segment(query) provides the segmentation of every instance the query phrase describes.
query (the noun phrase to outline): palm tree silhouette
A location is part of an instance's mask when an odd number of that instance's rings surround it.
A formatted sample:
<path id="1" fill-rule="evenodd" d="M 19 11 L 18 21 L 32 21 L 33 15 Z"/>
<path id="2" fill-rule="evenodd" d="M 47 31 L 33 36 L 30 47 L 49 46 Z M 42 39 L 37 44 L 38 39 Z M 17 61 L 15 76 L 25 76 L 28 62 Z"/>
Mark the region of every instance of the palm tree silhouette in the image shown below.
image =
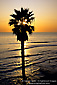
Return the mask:
<path id="1" fill-rule="evenodd" d="M 29 9 L 25 9 L 21 8 L 21 11 L 17 11 L 15 8 L 14 10 L 16 14 L 9 15 L 13 17 L 13 19 L 10 19 L 9 23 L 11 27 L 12 24 L 14 26 L 13 30 L 12 28 L 13 33 L 17 35 L 17 40 L 21 41 L 21 48 L 22 62 L 22 72 L 23 80 L 25 80 L 25 68 L 24 55 L 24 41 L 28 40 L 28 38 L 27 31 L 30 35 L 32 32 L 33 30 L 34 32 L 34 26 L 31 26 L 31 24 L 35 17 L 31 17 L 35 14 L 31 13 L 34 11 L 29 12 Z"/>

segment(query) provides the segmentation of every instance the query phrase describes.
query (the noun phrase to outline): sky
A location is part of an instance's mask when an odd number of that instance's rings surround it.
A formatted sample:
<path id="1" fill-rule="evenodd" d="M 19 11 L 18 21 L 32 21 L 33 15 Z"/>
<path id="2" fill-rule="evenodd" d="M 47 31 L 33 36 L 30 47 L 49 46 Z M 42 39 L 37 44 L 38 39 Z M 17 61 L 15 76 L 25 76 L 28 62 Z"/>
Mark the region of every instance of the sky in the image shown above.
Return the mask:
<path id="1" fill-rule="evenodd" d="M 9 26 L 8 22 L 9 24 L 9 19 L 13 18 L 10 16 L 10 15 L 14 13 L 14 9 L 20 10 L 22 6 L 24 8 L 29 8 L 30 11 L 33 11 L 35 18 L 35 22 L 34 20 L 33 24 L 35 28 L 35 32 L 57 32 L 57 0 L 0 0 L 0 32 L 11 32 L 12 31 L 12 27 L 10 26 Z"/>

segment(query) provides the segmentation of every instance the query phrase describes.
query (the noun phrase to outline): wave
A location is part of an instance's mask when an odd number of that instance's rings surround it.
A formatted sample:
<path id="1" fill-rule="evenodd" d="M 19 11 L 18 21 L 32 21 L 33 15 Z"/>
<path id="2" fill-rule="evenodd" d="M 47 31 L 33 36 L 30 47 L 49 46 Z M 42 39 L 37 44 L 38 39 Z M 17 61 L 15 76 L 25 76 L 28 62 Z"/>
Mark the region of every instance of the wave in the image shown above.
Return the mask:
<path id="1" fill-rule="evenodd" d="M 13 44 L 22 44 L 20 43 L 1 43 L 0 45 L 4 45 Z M 49 42 L 25 42 L 28 43 L 51 43 Z"/>
<path id="2" fill-rule="evenodd" d="M 37 42 L 33 42 L 29 41 L 31 42 L 25 42 L 28 43 L 46 43 L 57 42 L 57 41 L 45 41 Z M 10 44 L 21 44 L 19 43 L 7 43 Z"/>
<path id="3" fill-rule="evenodd" d="M 37 47 L 41 47 L 52 46 L 57 46 L 57 43 L 56 45 L 52 44 L 54 45 L 48 45 L 50 44 L 46 45 L 32 45 L 27 48 L 23 48 L 26 49 L 28 49 Z M 13 50 L 8 50 L 11 51 L 17 51 L 22 49 L 15 49 Z"/>
<path id="4" fill-rule="evenodd" d="M 19 58 L 23 56 L 13 56 L 11 57 L 1 58 L 0 60 L 7 59 L 15 58 Z M 44 55 L 40 53 L 37 54 L 27 55 L 25 55 L 25 57 L 29 57 L 33 56 Z"/>
<path id="5" fill-rule="evenodd" d="M 37 64 L 40 65 L 38 64 L 43 63 L 49 60 L 51 61 L 52 60 L 56 60 L 57 58 L 53 57 L 51 57 L 47 59 L 42 61 L 38 61 L 38 60 L 44 58 L 42 57 L 40 58 L 39 58 L 35 60 L 37 62 L 31 61 L 29 61 L 29 65 L 28 63 L 25 67 L 29 67 L 33 65 Z M 13 72 L 14 71 L 22 68 L 22 66 L 9 70 L 4 71 L 0 71 L 0 73 L 2 73 Z M 12 65 L 11 64 L 11 66 L 12 66 Z"/>
<path id="6" fill-rule="evenodd" d="M 25 49 L 29 49 L 38 47 L 42 47 L 53 46 L 57 46 L 57 44 L 51 44 L 53 45 L 49 44 L 45 44 L 47 45 L 32 45 L 28 47 L 24 48 Z M 9 52 L 14 51 L 18 51 L 22 49 L 12 49 L 14 50 L 9 50 L 0 52 L 1 53 Z"/>
<path id="7" fill-rule="evenodd" d="M 13 76 L 15 77 L 3 78 L 1 79 L 0 82 L 4 82 L 3 81 L 15 78 L 15 79 L 18 78 L 22 78 L 22 76 Z"/>
<path id="8" fill-rule="evenodd" d="M 44 42 L 26 42 L 29 43 L 51 43 L 46 41 Z"/>
<path id="9" fill-rule="evenodd" d="M 36 42 L 30 42 L 32 41 L 28 42 L 30 41 L 26 42 L 27 43 L 46 43 L 57 42 L 57 41 L 44 41 L 38 42 L 40 41 Z M 7 43 L 10 44 L 21 44 L 19 43 Z"/>
<path id="10" fill-rule="evenodd" d="M 23 67 L 21 66 L 22 67 L 15 68 L 11 70 L 1 71 L 0 72 L 1 73 L 3 73 L 12 72 L 21 68 Z"/>
<path id="11" fill-rule="evenodd" d="M 7 43 L 10 44 L 21 44 L 19 43 Z"/>
<path id="12" fill-rule="evenodd" d="M 28 48 L 40 47 L 52 46 L 57 46 L 57 43 L 56 45 L 52 44 L 54 45 L 46 44 L 48 45 L 33 45 L 30 47 Z M 27 48 L 26 48 L 24 49 L 29 49 Z"/>
<path id="13" fill-rule="evenodd" d="M 43 41 L 39 42 L 33 42 L 29 41 L 31 42 L 25 42 L 28 43 L 48 43 L 57 42 L 57 41 L 45 41 L 41 42 Z M 0 45 L 4 45 L 13 44 L 21 44 L 19 43 L 0 43 Z"/>

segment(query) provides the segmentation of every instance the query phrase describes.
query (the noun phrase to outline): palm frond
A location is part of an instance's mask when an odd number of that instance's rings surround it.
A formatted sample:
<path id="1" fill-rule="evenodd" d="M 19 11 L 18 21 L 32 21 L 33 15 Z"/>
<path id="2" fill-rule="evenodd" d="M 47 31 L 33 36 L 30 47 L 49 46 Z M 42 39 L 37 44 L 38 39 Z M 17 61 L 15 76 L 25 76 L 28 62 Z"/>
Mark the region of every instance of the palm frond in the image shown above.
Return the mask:
<path id="1" fill-rule="evenodd" d="M 19 23 L 14 19 L 11 19 L 9 23 L 10 25 L 10 26 L 14 24 L 15 24 L 15 25 Z"/>
<path id="2" fill-rule="evenodd" d="M 24 41 L 28 40 L 28 37 L 26 32 L 29 32 L 29 34 L 33 33 L 31 32 L 34 31 L 34 26 L 31 26 L 32 21 L 36 18 L 31 16 L 35 15 L 32 13 L 34 11 L 29 12 L 29 9 L 25 9 L 21 8 L 21 11 L 14 9 L 14 10 L 16 14 L 9 15 L 13 17 L 13 19 L 10 19 L 9 23 L 10 27 L 12 25 L 14 25 L 14 28 L 12 29 L 13 33 L 17 35 L 17 40 L 21 40 L 20 41 L 24 40 Z M 23 24 L 24 20 L 25 22 L 27 24 Z M 26 20 L 27 21 L 25 21 L 25 20 Z"/>
<path id="3" fill-rule="evenodd" d="M 30 11 L 32 12 L 29 12 L 30 15 L 33 11 Z"/>

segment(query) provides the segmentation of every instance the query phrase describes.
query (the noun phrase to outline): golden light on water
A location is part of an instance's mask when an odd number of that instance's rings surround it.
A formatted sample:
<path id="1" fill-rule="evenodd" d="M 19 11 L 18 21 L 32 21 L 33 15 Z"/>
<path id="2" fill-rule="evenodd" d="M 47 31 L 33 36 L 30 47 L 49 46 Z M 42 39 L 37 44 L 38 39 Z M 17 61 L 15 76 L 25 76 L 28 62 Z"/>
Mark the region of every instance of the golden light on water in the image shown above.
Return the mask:
<path id="1" fill-rule="evenodd" d="M 30 50 L 25 48 L 28 48 L 28 44 L 26 40 L 24 43 L 24 54 L 25 56 L 29 54 L 30 54 Z M 20 44 L 16 44 L 16 46 L 17 48 L 15 49 L 20 49 L 15 53 L 19 56 L 21 56 L 21 43 L 18 41 Z"/>
<path id="2" fill-rule="evenodd" d="M 24 48 L 24 54 L 25 56 L 29 54 L 30 54 L 30 50 L 26 48 L 28 48 L 28 43 L 26 42 L 25 41 L 24 46 L 25 50 Z"/>
<path id="3" fill-rule="evenodd" d="M 27 43 L 25 41 L 24 46 L 25 49 L 27 44 Z"/>

